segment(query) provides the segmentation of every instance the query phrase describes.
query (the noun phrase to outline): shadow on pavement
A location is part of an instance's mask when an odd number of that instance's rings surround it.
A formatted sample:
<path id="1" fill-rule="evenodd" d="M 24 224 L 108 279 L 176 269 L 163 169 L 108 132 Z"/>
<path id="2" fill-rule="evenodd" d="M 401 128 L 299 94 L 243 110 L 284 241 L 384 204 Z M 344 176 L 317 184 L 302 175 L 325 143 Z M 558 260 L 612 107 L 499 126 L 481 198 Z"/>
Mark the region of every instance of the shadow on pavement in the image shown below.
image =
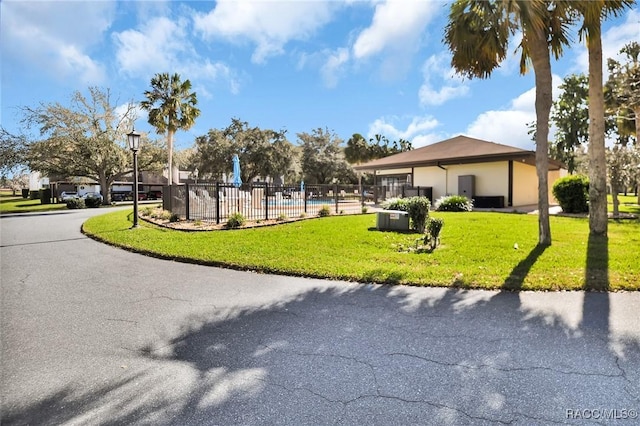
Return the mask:
<path id="1" fill-rule="evenodd" d="M 34 404 L 6 411 L 1 424 L 57 424 L 69 422 L 96 424 L 417 424 L 538 423 L 565 422 L 568 409 L 611 408 L 631 408 L 639 399 L 640 343 L 637 335 L 613 335 L 605 324 L 609 313 L 606 295 L 585 293 L 583 312 L 566 293 L 479 292 L 454 289 L 433 289 L 427 292 L 411 287 L 339 284 L 330 288 L 315 288 L 288 300 L 251 309 L 219 311 L 189 318 L 177 335 L 138 348 L 134 356 L 146 367 L 89 392 L 67 387 Z M 514 277 L 524 275 L 544 249 L 535 249 L 514 271 Z"/>

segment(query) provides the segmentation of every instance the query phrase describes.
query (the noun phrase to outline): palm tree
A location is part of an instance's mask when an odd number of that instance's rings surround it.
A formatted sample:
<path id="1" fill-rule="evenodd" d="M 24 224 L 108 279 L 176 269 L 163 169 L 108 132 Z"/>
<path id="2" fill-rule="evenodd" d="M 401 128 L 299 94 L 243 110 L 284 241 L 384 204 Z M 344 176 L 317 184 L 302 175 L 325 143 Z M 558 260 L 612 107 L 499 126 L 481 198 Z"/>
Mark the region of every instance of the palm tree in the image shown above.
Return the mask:
<path id="1" fill-rule="evenodd" d="M 633 0 L 592 0 L 583 2 L 575 2 L 571 5 L 583 18 L 583 24 L 580 30 L 580 36 L 586 38 L 589 60 L 589 180 L 589 226 L 591 235 L 606 236 L 608 224 L 607 203 L 605 134 L 605 110 L 603 88 L 603 64 L 601 30 L 601 21 L 611 15 L 616 16 L 626 8 L 633 4 Z"/>
<path id="2" fill-rule="evenodd" d="M 141 101 L 141 107 L 148 111 L 148 123 L 155 127 L 158 133 L 162 134 L 166 132 L 167 136 L 168 162 L 168 185 L 172 185 L 172 173 L 173 139 L 176 131 L 180 129 L 185 130 L 191 128 L 200 114 L 200 110 L 195 107 L 197 103 L 196 93 L 191 91 L 191 84 L 189 80 L 181 81 L 179 74 L 175 73 L 171 76 L 167 73 L 158 73 L 151 80 L 151 90 L 143 92 L 147 100 Z"/>
<path id="3" fill-rule="evenodd" d="M 448 24 L 445 30 L 444 40 L 452 53 L 452 65 L 456 71 L 470 78 L 489 78 L 492 72 L 506 57 L 509 37 L 519 29 L 522 31 L 520 73 L 526 73 L 528 64 L 532 64 L 534 70 L 536 87 L 536 168 L 538 180 L 539 245 L 551 245 L 551 236 L 549 218 L 548 183 L 548 149 L 549 117 L 552 104 L 552 79 L 550 59 L 552 52 L 557 59 L 562 53 L 562 47 L 569 44 L 567 36 L 570 19 L 566 2 L 562 1 L 527 0 L 456 0 L 451 7 Z"/>

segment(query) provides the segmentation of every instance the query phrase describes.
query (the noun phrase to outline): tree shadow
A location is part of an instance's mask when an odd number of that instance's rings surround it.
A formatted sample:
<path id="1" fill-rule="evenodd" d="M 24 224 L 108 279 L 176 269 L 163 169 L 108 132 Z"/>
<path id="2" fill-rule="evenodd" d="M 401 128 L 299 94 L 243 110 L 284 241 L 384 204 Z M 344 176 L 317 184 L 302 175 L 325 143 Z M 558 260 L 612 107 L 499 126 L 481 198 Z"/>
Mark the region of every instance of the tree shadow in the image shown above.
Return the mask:
<path id="1" fill-rule="evenodd" d="M 242 309 L 212 310 L 187 318 L 178 333 L 139 347 L 133 355 L 145 368 L 96 390 L 65 388 L 41 401 L 8 411 L 1 424 L 13 424 L 83 422 L 93 424 L 356 424 L 360 423 L 403 424 L 537 423 L 564 422 L 567 408 L 627 407 L 639 397 L 640 338 L 636 330 L 624 338 L 617 353 L 609 348 L 610 332 L 601 328 L 584 332 L 579 301 L 570 293 L 530 293 L 477 291 L 457 289 L 335 283 L 312 287 L 273 303 Z M 533 249 L 518 271 L 523 272 L 542 253 Z"/>
<path id="2" fill-rule="evenodd" d="M 592 330 L 609 330 L 610 305 L 609 294 L 609 271 L 608 236 L 598 236 L 590 234 L 588 239 L 586 257 L 584 285 L 585 293 L 583 303 L 583 320 L 582 324 L 585 329 Z"/>
<path id="3" fill-rule="evenodd" d="M 548 245 L 537 244 L 530 252 L 527 257 L 520 261 L 512 270 L 509 275 L 502 284 L 502 288 L 506 290 L 520 290 L 526 277 L 535 263 L 548 247 Z"/>

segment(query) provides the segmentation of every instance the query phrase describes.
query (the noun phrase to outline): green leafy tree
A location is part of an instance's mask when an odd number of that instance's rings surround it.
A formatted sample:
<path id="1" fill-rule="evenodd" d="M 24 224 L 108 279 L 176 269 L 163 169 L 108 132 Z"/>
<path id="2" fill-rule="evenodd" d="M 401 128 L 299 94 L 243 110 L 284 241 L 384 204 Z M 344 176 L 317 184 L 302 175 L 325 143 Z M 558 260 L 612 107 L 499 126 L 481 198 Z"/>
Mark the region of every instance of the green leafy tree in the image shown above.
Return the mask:
<path id="1" fill-rule="evenodd" d="M 88 97 L 79 92 L 75 92 L 69 106 L 58 103 L 42 104 L 36 108 L 23 108 L 24 115 L 23 122 L 29 126 L 37 126 L 43 139 L 29 143 L 26 156 L 29 168 L 49 176 L 87 178 L 100 183 L 105 205 L 110 202 L 110 187 L 113 182 L 132 172 L 132 156 L 127 146 L 126 135 L 130 130 L 135 116 L 135 106 L 130 102 L 123 113 L 117 112 L 117 107 L 111 103 L 110 91 L 91 87 Z M 163 157 L 162 148 L 143 135 L 139 157 L 139 170 L 160 170 Z"/>
<path id="2" fill-rule="evenodd" d="M 290 175 L 295 157 L 295 151 L 291 143 L 286 140 L 285 131 L 275 131 L 251 126 L 246 122 L 233 118 L 231 124 L 226 128 L 221 130 L 215 129 L 210 130 L 207 135 L 196 138 L 196 147 L 194 157 L 194 163 L 198 168 L 201 176 L 205 175 L 215 179 L 221 179 L 223 174 L 231 172 L 232 166 L 231 158 L 234 154 L 238 154 L 241 165 L 242 182 L 249 182 L 259 177 Z"/>
<path id="3" fill-rule="evenodd" d="M 27 141 L 25 137 L 21 135 L 15 135 L 0 126 L 0 174 L 2 177 L 6 177 L 26 164 Z"/>
<path id="4" fill-rule="evenodd" d="M 617 144 L 612 147 L 607 149 L 607 157 L 608 179 L 610 185 L 613 202 L 613 213 L 614 217 L 619 217 L 619 205 L 618 194 L 632 183 L 637 175 L 637 169 L 640 165 L 640 153 L 637 147 L 627 146 Z"/>
<path id="5" fill-rule="evenodd" d="M 342 141 L 335 133 L 331 132 L 327 129 L 318 128 L 309 133 L 303 132 L 297 134 L 302 150 L 302 155 L 301 164 L 305 182 L 309 183 L 326 184 L 333 182 L 335 180 L 339 182 L 344 182 L 346 171 L 351 168 L 346 161 L 342 147 Z"/>
<path id="6" fill-rule="evenodd" d="M 560 87 L 562 93 L 553 104 L 551 115 L 551 120 L 556 127 L 555 139 L 550 146 L 550 153 L 551 157 L 562 162 L 567 165 L 569 173 L 574 173 L 576 169 L 576 151 L 579 147 L 588 142 L 588 81 L 586 76 L 573 74 L 565 77 Z"/>
<path id="7" fill-rule="evenodd" d="M 364 163 L 371 160 L 370 146 L 362 135 L 358 133 L 354 133 L 349 140 L 348 140 L 344 151 L 346 160 L 352 164 L 357 164 Z"/>
<path id="8" fill-rule="evenodd" d="M 187 130 L 192 127 L 196 119 L 200 114 L 200 110 L 196 107 L 197 103 L 196 93 L 191 91 L 191 83 L 188 79 L 182 82 L 179 74 L 158 73 L 151 80 L 151 90 L 144 91 L 145 100 L 140 103 L 141 107 L 148 111 L 148 123 L 155 127 L 159 134 L 166 134 L 167 140 L 168 176 L 168 185 L 173 185 L 173 140 L 177 130 Z"/>
<path id="9" fill-rule="evenodd" d="M 591 235 L 606 236 L 608 227 L 607 198 L 605 140 L 605 111 L 603 85 L 602 24 L 603 20 L 610 16 L 616 16 L 632 5 L 634 1 L 626 0 L 593 0 L 582 2 L 570 2 L 571 7 L 582 17 L 583 23 L 579 32 L 581 39 L 586 39 L 587 48 L 589 59 L 589 201 L 589 226 Z"/>
<path id="10" fill-rule="evenodd" d="M 625 45 L 620 52 L 626 54 L 627 62 L 623 63 L 608 58 L 609 77 L 605 86 L 605 101 L 607 112 L 614 115 L 617 131 L 624 145 L 628 140 L 628 136 L 634 136 L 637 147 L 640 142 L 640 58 L 640 44 L 634 41 Z M 639 205 L 640 203 L 640 188 L 636 187 Z M 640 182 L 640 169 L 634 179 Z"/>
<path id="11" fill-rule="evenodd" d="M 506 57 L 510 36 L 518 30 L 522 31 L 520 72 L 524 74 L 531 62 L 535 74 L 536 96 L 535 106 L 536 112 L 536 167 L 538 180 L 539 244 L 546 245 L 552 244 L 549 220 L 548 185 L 548 146 L 549 118 L 552 101 L 551 53 L 557 58 L 561 55 L 563 47 L 568 44 L 567 32 L 571 21 L 567 6 L 571 2 L 534 0 L 526 1 L 494 0 L 457 0 L 451 5 L 448 24 L 445 29 L 444 40 L 453 55 L 451 63 L 455 70 L 470 78 L 488 78 Z"/>

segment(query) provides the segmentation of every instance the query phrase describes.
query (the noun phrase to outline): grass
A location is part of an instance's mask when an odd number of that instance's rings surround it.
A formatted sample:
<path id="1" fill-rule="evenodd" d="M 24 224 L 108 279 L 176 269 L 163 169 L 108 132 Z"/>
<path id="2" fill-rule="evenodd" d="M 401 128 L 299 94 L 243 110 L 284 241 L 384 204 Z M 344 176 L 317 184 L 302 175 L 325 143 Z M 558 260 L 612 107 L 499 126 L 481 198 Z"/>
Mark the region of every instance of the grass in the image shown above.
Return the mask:
<path id="1" fill-rule="evenodd" d="M 626 195 L 618 194 L 619 206 L 619 213 L 629 213 L 633 214 L 640 215 L 640 205 L 636 202 L 638 201 L 638 197 L 634 195 Z M 613 203 L 612 196 L 608 194 L 608 211 L 613 212 Z"/>
<path id="2" fill-rule="evenodd" d="M 25 199 L 20 196 L 13 196 L 11 192 L 2 191 L 0 194 L 0 213 L 19 213 L 34 212 L 58 210 L 66 210 L 66 204 L 42 204 L 39 199 L 33 200 L 29 199 Z"/>
<path id="3" fill-rule="evenodd" d="M 441 236 L 442 245 L 432 253 L 409 253 L 401 249 L 414 244 L 418 234 L 375 231 L 375 215 L 334 216 L 254 229 L 192 233 L 169 230 L 144 222 L 135 230 L 131 230 L 131 211 L 119 211 L 89 219 L 82 227 L 85 233 L 105 242 L 163 258 L 265 272 L 368 282 L 473 288 L 523 290 L 640 290 L 640 268 L 637 251 L 640 246 L 640 221 L 610 221 L 609 239 L 589 239 L 588 218 L 551 217 L 553 245 L 546 248 L 537 247 L 537 217 L 532 215 L 492 213 L 436 213 L 432 216 L 445 219 Z"/>

